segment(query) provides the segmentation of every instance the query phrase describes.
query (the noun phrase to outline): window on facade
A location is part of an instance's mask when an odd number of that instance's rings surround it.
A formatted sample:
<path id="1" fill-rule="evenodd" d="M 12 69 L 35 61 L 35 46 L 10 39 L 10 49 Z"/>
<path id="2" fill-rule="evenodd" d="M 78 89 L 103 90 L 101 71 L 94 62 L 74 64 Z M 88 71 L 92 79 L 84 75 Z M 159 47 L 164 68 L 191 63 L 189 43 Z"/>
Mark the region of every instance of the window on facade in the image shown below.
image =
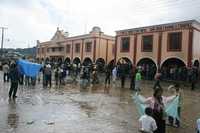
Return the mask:
<path id="1" fill-rule="evenodd" d="M 142 39 L 142 51 L 145 52 L 152 52 L 153 46 L 153 35 L 145 35 L 147 36 L 143 36 Z"/>
<path id="2" fill-rule="evenodd" d="M 173 33 L 169 33 L 168 36 L 168 51 L 180 51 L 182 46 L 182 32 L 175 32 Z"/>
<path id="3" fill-rule="evenodd" d="M 52 52 L 55 52 L 55 48 L 52 48 Z"/>
<path id="4" fill-rule="evenodd" d="M 92 46 L 92 42 L 87 42 L 85 46 L 85 52 L 91 52 Z"/>
<path id="5" fill-rule="evenodd" d="M 60 52 L 63 51 L 63 47 L 59 47 L 58 49 Z"/>
<path id="6" fill-rule="evenodd" d="M 80 53 L 80 43 L 76 43 L 78 44 L 75 44 L 75 51 L 76 53 Z"/>
<path id="7" fill-rule="evenodd" d="M 71 45 L 66 45 L 66 53 L 70 53 Z"/>
<path id="8" fill-rule="evenodd" d="M 42 48 L 42 53 L 44 53 L 44 48 Z"/>
<path id="9" fill-rule="evenodd" d="M 130 37 L 125 37 L 121 38 L 121 52 L 129 52 L 130 42 Z"/>
<path id="10" fill-rule="evenodd" d="M 48 53 L 50 51 L 48 47 L 47 50 Z"/>
<path id="11" fill-rule="evenodd" d="M 113 44 L 112 47 L 112 54 L 115 54 L 115 44 Z"/>

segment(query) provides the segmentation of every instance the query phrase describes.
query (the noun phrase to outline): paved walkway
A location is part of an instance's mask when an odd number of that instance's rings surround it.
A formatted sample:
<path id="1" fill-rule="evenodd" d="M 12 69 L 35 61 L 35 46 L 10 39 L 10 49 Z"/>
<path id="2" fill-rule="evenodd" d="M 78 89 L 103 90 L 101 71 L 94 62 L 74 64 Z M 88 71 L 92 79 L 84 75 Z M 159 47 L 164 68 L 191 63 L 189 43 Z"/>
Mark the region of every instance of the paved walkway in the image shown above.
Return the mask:
<path id="1" fill-rule="evenodd" d="M 105 88 L 104 85 L 100 85 L 92 86 L 86 89 L 81 89 L 79 85 L 72 84 L 68 84 L 59 88 L 54 86 L 51 88 L 43 89 L 41 83 L 34 87 L 19 86 L 18 97 L 15 101 L 8 99 L 9 83 L 2 83 L 2 73 L 0 73 L 0 113 L 1 111 L 0 120 L 0 133 L 71 133 L 138 133 L 138 126 L 137 122 L 138 118 L 138 114 L 131 97 L 132 92 L 127 89 L 122 89 L 116 86 Z M 193 133 L 194 131 L 195 120 L 200 116 L 200 107 L 199 105 L 200 97 L 200 92 L 192 92 L 188 90 L 184 90 L 184 101 L 182 114 L 183 118 L 182 128 L 178 129 L 172 128 L 167 128 L 167 133 Z M 149 97 L 152 93 L 152 83 L 146 81 L 143 85 L 143 89 L 142 94 Z M 167 87 L 167 84 L 163 85 Z"/>

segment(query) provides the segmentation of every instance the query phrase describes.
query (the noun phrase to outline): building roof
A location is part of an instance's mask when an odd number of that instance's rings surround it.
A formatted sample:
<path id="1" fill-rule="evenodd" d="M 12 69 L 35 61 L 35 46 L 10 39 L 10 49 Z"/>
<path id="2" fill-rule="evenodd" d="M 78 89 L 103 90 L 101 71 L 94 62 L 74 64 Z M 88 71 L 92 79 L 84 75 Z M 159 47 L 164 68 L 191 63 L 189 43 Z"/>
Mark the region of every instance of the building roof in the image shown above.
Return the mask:
<path id="1" fill-rule="evenodd" d="M 107 38 L 111 40 L 114 40 L 114 36 L 106 35 L 102 32 L 101 33 L 101 29 L 100 28 L 96 26 L 97 27 L 93 27 L 92 31 L 88 34 L 79 35 L 75 36 L 71 36 L 71 38 L 68 33 L 69 32 L 64 32 L 63 30 L 59 30 L 59 28 L 57 28 L 57 30 L 54 35 L 51 39 L 50 41 L 41 42 L 37 41 L 39 45 L 40 44 L 44 46 L 45 45 L 46 45 L 50 44 L 52 41 L 59 42 L 61 43 L 66 41 L 77 40 L 86 38 L 87 39 L 95 37 L 97 34 L 98 36 L 100 32 L 102 38 Z"/>
<path id="2" fill-rule="evenodd" d="M 189 20 L 185 21 L 181 21 L 169 23 L 166 23 L 157 25 L 153 25 L 142 27 L 133 28 L 129 29 L 119 30 L 115 31 L 118 32 L 129 31 L 142 29 L 154 27 L 160 26 L 164 26 L 176 24 L 182 24 L 186 23 L 190 24 L 195 23 L 199 25 L 200 25 L 200 23 L 196 20 Z"/>

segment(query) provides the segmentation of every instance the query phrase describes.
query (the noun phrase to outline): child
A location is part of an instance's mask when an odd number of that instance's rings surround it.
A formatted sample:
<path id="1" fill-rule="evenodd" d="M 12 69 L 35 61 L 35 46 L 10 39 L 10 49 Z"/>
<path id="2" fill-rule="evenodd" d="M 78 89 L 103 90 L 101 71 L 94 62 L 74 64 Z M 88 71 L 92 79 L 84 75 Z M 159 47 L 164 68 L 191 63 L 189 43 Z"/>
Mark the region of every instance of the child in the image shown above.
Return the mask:
<path id="1" fill-rule="evenodd" d="M 155 121 L 152 116 L 153 112 L 153 110 L 149 107 L 148 106 L 145 110 L 145 115 L 141 116 L 139 120 L 139 126 L 140 124 L 139 131 L 142 133 L 153 133 L 157 128 L 156 122 Z"/>

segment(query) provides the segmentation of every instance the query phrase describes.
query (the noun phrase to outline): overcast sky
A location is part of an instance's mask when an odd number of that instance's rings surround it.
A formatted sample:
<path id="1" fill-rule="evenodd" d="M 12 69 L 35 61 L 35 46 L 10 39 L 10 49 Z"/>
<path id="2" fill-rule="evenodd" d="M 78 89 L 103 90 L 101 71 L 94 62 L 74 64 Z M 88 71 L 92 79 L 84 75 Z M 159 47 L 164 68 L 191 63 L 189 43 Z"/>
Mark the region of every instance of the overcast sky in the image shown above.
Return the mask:
<path id="1" fill-rule="evenodd" d="M 100 26 L 103 32 L 107 34 L 114 35 L 116 30 L 124 29 L 163 23 L 193 19 L 200 20 L 200 0 L 0 0 L 0 27 L 4 26 L 8 28 L 5 32 L 5 39 L 4 43 L 5 47 L 20 48 L 24 48 L 31 47 L 36 45 L 36 40 L 44 41 L 48 41 L 52 37 L 56 30 L 56 27 L 59 27 L 65 31 L 69 32 L 70 36 L 83 34 L 87 33 L 91 30 L 93 26 Z"/>

